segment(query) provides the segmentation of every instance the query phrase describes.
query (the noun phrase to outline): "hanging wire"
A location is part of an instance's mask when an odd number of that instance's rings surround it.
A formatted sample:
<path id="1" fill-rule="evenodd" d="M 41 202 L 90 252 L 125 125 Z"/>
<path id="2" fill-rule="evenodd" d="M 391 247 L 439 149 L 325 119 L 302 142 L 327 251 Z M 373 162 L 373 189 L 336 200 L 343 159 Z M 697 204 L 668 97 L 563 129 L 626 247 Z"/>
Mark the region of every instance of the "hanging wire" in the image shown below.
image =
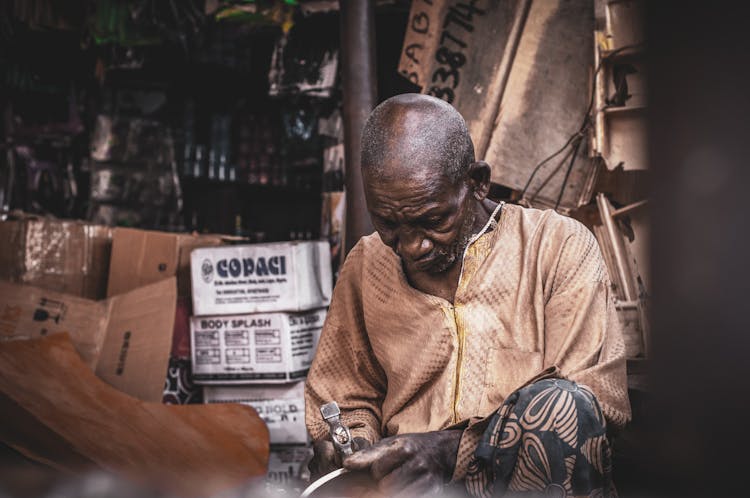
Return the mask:
<path id="1" fill-rule="evenodd" d="M 568 148 L 566 153 L 561 157 L 557 164 L 550 172 L 544 180 L 539 185 L 534 192 L 530 194 L 530 199 L 536 198 L 554 176 L 563 166 L 568 160 L 573 152 L 573 148 Z"/>
<path id="2" fill-rule="evenodd" d="M 534 167 L 520 195 L 523 200 L 533 179 L 544 165 L 559 155 L 575 142 L 573 155 L 567 167 L 564 179 L 555 204 L 555 210 L 559 207 L 566 186 L 581 144 L 585 138 L 585 134 L 591 126 L 591 112 L 593 108 L 595 97 L 595 90 L 593 87 L 591 93 L 588 105 L 583 117 L 581 124 L 576 132 L 570 136 L 563 146 L 555 152 L 544 159 Z M 600 60 L 594 72 L 593 76 L 594 82 L 604 62 L 624 51 L 640 47 L 644 43 L 638 43 L 623 46 L 610 52 Z M 559 164 L 550 172 L 541 185 L 528 200 L 529 203 L 535 198 L 549 181 L 559 170 L 562 164 L 569 155 L 569 152 L 563 158 Z"/>
<path id="3" fill-rule="evenodd" d="M 537 164 L 529 177 L 522 191 L 521 196 L 523 198 L 534 177 L 541 167 L 549 161 L 564 151 L 568 146 L 572 142 L 576 135 L 572 135 L 568 140 L 561 148 Z"/>
<path id="4" fill-rule="evenodd" d="M 579 151 L 581 145 L 583 141 L 583 136 L 581 136 L 577 142 L 564 177 L 562 185 L 559 191 L 557 199 L 555 204 L 554 209 L 557 210 L 559 206 L 562 199 L 565 188 L 569 179 L 570 174 L 572 170 Z"/>

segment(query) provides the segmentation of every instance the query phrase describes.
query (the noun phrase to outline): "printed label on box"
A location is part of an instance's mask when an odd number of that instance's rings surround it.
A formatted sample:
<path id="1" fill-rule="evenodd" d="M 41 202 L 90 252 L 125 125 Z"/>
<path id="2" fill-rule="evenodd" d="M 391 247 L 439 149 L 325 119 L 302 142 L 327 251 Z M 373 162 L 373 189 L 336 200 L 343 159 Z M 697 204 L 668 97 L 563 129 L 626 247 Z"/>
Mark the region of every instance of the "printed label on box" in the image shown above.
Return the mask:
<path id="1" fill-rule="evenodd" d="M 204 388 L 204 399 L 206 403 L 239 403 L 252 406 L 268 426 L 271 444 L 295 444 L 308 442 L 308 438 L 305 424 L 304 397 L 304 381 L 290 384 L 276 385 L 246 386 L 208 386 Z"/>
<path id="2" fill-rule="evenodd" d="M 326 315 L 325 308 L 305 313 L 275 313 L 210 317 L 191 317 L 191 334 L 193 361 L 193 380 L 200 384 L 237 384 L 267 382 L 286 382 L 304 377 L 309 370 Z"/>
<path id="3" fill-rule="evenodd" d="M 297 373 L 303 372 L 303 377 L 310 368 L 325 317 L 325 315 L 317 314 L 309 314 L 305 315 L 288 315 L 290 331 L 291 355 L 292 370 L 296 373 L 291 378 L 299 378 Z"/>
<path id="4" fill-rule="evenodd" d="M 194 312 L 196 316 L 285 311 L 299 311 L 327 306 L 330 302 L 332 281 L 328 243 L 316 241 L 228 246 L 196 249 L 191 253 L 191 272 Z"/>

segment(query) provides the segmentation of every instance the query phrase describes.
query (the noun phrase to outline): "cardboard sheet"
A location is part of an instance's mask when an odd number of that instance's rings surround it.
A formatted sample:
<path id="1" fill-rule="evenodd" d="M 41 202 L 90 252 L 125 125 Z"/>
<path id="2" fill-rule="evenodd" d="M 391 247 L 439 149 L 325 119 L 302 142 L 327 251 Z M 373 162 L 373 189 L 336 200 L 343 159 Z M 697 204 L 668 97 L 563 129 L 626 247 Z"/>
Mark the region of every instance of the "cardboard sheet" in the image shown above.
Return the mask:
<path id="1" fill-rule="evenodd" d="M 107 296 L 113 296 L 173 276 L 177 277 L 178 296 L 190 297 L 190 254 L 193 248 L 222 245 L 223 241 L 219 235 L 197 235 L 151 231 L 127 228 L 114 228 L 112 240 L 112 249 L 107 292 Z"/>
<path id="2" fill-rule="evenodd" d="M 38 338 L 61 333 L 68 333 L 84 362 L 102 379 L 120 391 L 143 400 L 161 401 L 171 346 L 175 314 L 176 294 L 174 277 L 103 301 L 93 301 L 70 295 L 29 286 L 0 282 L 0 341 Z"/>

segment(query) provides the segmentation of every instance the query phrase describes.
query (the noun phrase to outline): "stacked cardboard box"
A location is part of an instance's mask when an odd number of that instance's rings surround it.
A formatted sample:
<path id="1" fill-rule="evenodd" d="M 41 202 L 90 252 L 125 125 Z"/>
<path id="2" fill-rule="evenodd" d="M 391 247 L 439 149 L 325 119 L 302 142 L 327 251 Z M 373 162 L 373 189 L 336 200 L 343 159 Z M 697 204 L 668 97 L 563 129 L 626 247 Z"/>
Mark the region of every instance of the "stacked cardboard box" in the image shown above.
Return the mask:
<path id="1" fill-rule="evenodd" d="M 98 377 L 124 393 L 145 401 L 160 401 L 175 316 L 176 290 L 174 272 L 119 289 L 104 300 L 109 273 L 126 272 L 137 273 L 138 269 L 129 261 L 111 260 L 112 244 L 118 245 L 118 254 L 129 251 L 118 242 L 119 230 L 77 221 L 31 217 L 0 222 L 0 280 L 0 340 L 37 338 L 66 332 L 86 364 L 94 370 Z"/>
<path id="2" fill-rule="evenodd" d="M 272 449 L 268 477 L 271 485 L 293 487 L 299 478 L 307 458 L 311 454 L 304 419 L 304 380 L 312 361 L 331 297 L 332 285 L 329 244 L 325 242 L 298 242 L 226 246 L 196 249 L 191 254 L 191 274 L 194 317 L 190 318 L 193 381 L 204 386 L 205 403 L 243 403 L 254 407 L 269 426 Z"/>
<path id="3" fill-rule="evenodd" d="M 201 235 L 163 232 L 125 228 L 114 228 L 112 236 L 112 245 L 108 281 L 106 287 L 108 296 L 115 296 L 170 277 L 176 277 L 177 289 L 176 308 L 173 331 L 165 331 L 171 338 L 171 352 L 166 352 L 164 361 L 168 361 L 166 377 L 161 398 L 164 403 L 173 404 L 188 404 L 202 401 L 201 389 L 193 384 L 191 379 L 189 322 L 191 314 L 190 267 L 190 252 L 197 247 L 217 246 L 225 243 L 225 238 L 217 235 Z"/>
<path id="4" fill-rule="evenodd" d="M 304 380 L 313 358 L 332 292 L 329 243 L 325 242 L 298 242 L 258 245 L 226 245 L 230 240 L 223 236 L 167 233 L 123 228 L 114 229 L 74 222 L 33 219 L 0 223 L 0 232 L 10 242 L 0 247 L 0 261 L 5 262 L 0 273 L 0 319 L 0 340 L 68 332 L 85 362 L 104 380 L 121 391 L 142 400 L 184 404 L 205 401 L 211 403 L 243 403 L 254 407 L 269 427 L 273 448 L 268 477 L 277 486 L 294 486 L 311 452 L 304 422 Z"/>
<path id="5" fill-rule="evenodd" d="M 70 220 L 59 220 L 29 216 L 23 219 L 0 222 L 0 238 L 3 242 L 0 248 L 0 279 L 19 284 L 24 284 L 95 300 L 104 298 L 107 284 L 107 274 L 109 266 L 112 229 L 108 227 Z"/>

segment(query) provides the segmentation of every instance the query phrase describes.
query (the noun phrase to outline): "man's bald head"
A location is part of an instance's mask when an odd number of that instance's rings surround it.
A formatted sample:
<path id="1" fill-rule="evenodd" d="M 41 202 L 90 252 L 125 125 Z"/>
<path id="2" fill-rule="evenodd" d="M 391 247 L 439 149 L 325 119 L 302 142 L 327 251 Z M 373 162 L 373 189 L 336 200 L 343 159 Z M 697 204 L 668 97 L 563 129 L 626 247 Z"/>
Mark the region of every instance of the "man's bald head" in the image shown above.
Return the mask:
<path id="1" fill-rule="evenodd" d="M 386 100 L 373 110 L 364 126 L 362 136 L 362 169 L 370 178 L 399 178 L 406 174 L 424 176 L 439 171 L 444 174 L 454 183 L 463 178 L 471 163 L 475 161 L 473 145 L 464 119 L 450 104 L 434 97 L 417 94 L 402 94 Z"/>

